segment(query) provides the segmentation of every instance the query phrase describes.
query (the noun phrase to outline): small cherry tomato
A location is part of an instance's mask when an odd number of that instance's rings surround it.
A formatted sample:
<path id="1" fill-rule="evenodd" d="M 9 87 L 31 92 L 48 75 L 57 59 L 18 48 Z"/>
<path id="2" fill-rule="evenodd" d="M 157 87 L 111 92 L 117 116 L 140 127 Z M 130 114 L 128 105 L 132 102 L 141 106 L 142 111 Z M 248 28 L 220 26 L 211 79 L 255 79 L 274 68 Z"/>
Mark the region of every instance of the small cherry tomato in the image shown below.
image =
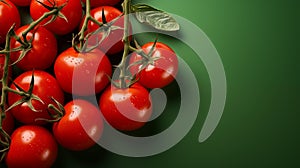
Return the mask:
<path id="1" fill-rule="evenodd" d="M 96 142 L 101 136 L 103 128 L 103 124 L 101 116 L 99 111 L 97 107 L 85 100 L 76 99 L 68 103 L 64 106 L 65 112 L 64 116 L 60 120 L 59 122 L 54 123 L 53 128 L 53 133 L 59 144 L 66 148 L 70 150 L 78 151 L 85 150 L 93 146 Z"/>
<path id="2" fill-rule="evenodd" d="M 55 37 L 54 34 L 45 28 L 41 26 L 38 26 L 27 34 L 26 38 L 28 41 L 32 41 L 30 49 L 31 48 L 22 59 L 22 60 L 17 63 L 16 65 L 21 69 L 25 71 L 36 69 L 44 70 L 50 67 L 54 61 L 56 57 L 57 53 L 57 42 Z M 11 54 L 11 58 L 12 62 L 14 62 L 18 60 L 18 59 L 21 55 L 22 51 L 17 51 L 19 52 L 12 52 Z M 16 33 L 22 40 L 22 34 L 29 26 L 28 24 L 17 29 Z M 21 44 L 13 38 L 12 37 L 11 44 L 11 48 L 16 48 L 21 46 Z"/>
<path id="3" fill-rule="evenodd" d="M 71 47 L 60 54 L 57 58 L 54 65 L 54 72 L 57 79 L 62 89 L 66 92 L 72 94 L 83 96 L 91 95 L 101 92 L 109 82 L 109 77 L 112 73 L 112 67 L 106 55 L 101 51 L 97 49 L 93 50 L 94 51 L 80 53 L 75 51 L 74 48 Z"/>
<path id="4" fill-rule="evenodd" d="M 5 113 L 5 117 L 2 121 L 2 127 L 4 131 L 6 131 L 7 134 L 11 135 L 14 129 L 14 126 L 15 122 L 13 117 L 10 111 L 8 111 Z"/>
<path id="5" fill-rule="evenodd" d="M 61 11 L 60 11 L 65 17 L 65 19 L 61 17 L 57 16 L 55 20 L 45 26 L 47 29 L 58 35 L 64 35 L 72 32 L 79 24 L 82 17 L 82 8 L 80 0 L 32 0 L 30 6 L 30 14 L 33 20 L 37 20 L 45 13 L 50 11 L 41 4 L 43 4 L 51 7 L 53 6 L 58 7 L 62 5 L 65 5 Z M 42 22 L 42 25 L 50 21 L 53 16 L 50 16 Z"/>
<path id="6" fill-rule="evenodd" d="M 64 94 L 55 78 L 47 72 L 36 70 L 34 73 L 34 84 L 32 94 L 40 98 L 43 102 L 36 100 L 31 100 L 31 105 L 35 108 L 36 112 L 30 109 L 28 101 L 20 104 L 17 106 L 11 109 L 11 111 L 16 120 L 22 123 L 27 124 L 45 124 L 46 122 L 38 119 L 52 119 L 48 112 L 48 104 L 54 104 L 51 98 L 52 97 L 62 104 L 63 104 L 64 100 Z M 14 83 L 23 89 L 23 90 L 28 91 L 30 86 L 30 84 L 32 77 L 32 71 L 28 71 L 23 73 L 14 80 Z M 8 92 L 8 103 L 9 107 L 18 101 L 22 99 L 22 97 L 16 93 Z M 16 90 L 20 90 L 13 84 L 11 84 L 11 89 Z"/>
<path id="7" fill-rule="evenodd" d="M 0 1 L 0 44 L 4 43 L 8 32 L 12 25 L 15 24 L 15 29 L 19 27 L 21 22 L 19 12 L 15 5 L 10 1 L 8 0 L 4 0 L 6 1 Z"/>
<path id="8" fill-rule="evenodd" d="M 26 125 L 18 128 L 14 131 L 11 137 L 11 141 L 10 145 L 9 150 L 6 156 L 6 163 L 9 168 L 18 168 L 22 167 L 27 168 L 50 168 L 56 160 L 57 156 L 57 144 L 54 138 L 50 132 L 43 127 L 37 126 Z"/>
<path id="9" fill-rule="evenodd" d="M 137 83 L 136 83 L 128 88 L 121 89 L 116 87 L 112 85 L 105 89 L 105 90 L 101 96 L 99 102 L 99 106 L 102 113 L 104 117 L 109 124 L 116 129 L 124 131 L 130 131 L 138 129 L 142 127 L 149 119 L 152 113 L 152 109 L 151 98 L 148 91 L 144 87 Z"/>
<path id="10" fill-rule="evenodd" d="M 161 88 L 171 83 L 174 79 L 178 71 L 178 59 L 175 53 L 170 47 L 163 43 L 159 42 L 157 42 L 155 46 L 152 54 L 150 57 L 149 64 L 142 69 L 141 68 L 143 67 L 142 63 L 136 64 L 133 63 L 136 62 L 140 61 L 144 58 L 143 57 L 135 53 L 133 53 L 129 61 L 133 66 L 130 67 L 130 71 L 133 75 L 137 74 L 138 82 L 147 88 Z M 149 42 L 142 46 L 142 51 L 143 49 L 144 53 L 149 54 L 150 51 L 154 44 L 153 42 Z"/>
<path id="11" fill-rule="evenodd" d="M 106 37 L 104 39 L 99 45 L 99 49 L 100 49 L 106 53 L 112 55 L 110 54 L 115 54 L 120 52 L 124 49 L 124 45 L 122 41 L 123 36 L 124 32 L 124 17 L 120 17 L 112 26 L 113 26 L 118 29 L 113 29 L 109 31 L 109 35 Z M 116 8 L 115 8 L 111 6 L 100 6 L 102 7 L 98 7 L 91 10 L 91 16 L 93 17 L 100 22 L 103 22 L 102 13 L 103 9 L 104 13 L 107 23 L 112 21 L 121 15 L 122 15 L 122 12 Z M 102 39 L 105 33 L 102 31 L 103 32 L 96 33 L 89 37 L 88 44 L 94 46 L 92 45 L 96 45 L 99 43 L 99 39 Z M 99 27 L 96 23 L 89 21 L 86 33 L 91 33 L 99 29 Z M 81 26 L 82 28 L 83 22 L 82 21 L 80 28 Z"/>

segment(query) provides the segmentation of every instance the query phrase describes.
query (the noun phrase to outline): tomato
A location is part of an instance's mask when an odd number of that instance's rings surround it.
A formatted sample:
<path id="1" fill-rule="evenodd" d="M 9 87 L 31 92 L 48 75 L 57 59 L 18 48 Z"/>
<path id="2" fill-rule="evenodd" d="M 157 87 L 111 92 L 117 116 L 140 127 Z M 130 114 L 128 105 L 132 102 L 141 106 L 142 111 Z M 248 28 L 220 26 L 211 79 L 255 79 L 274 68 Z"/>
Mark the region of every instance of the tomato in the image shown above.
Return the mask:
<path id="1" fill-rule="evenodd" d="M 79 24 L 82 17 L 82 8 L 80 0 L 32 0 L 30 6 L 30 14 L 34 21 L 35 20 L 39 19 L 44 13 L 49 12 L 49 10 L 45 8 L 42 4 L 38 3 L 40 2 L 46 5 L 51 6 L 50 2 L 54 4 L 55 4 L 56 7 L 61 5 L 66 4 L 60 12 L 66 17 L 67 21 L 61 17 L 57 17 L 54 21 L 46 25 L 45 27 L 49 30 L 58 35 L 64 35 L 69 33 L 73 31 Z M 43 24 L 47 23 L 52 17 L 53 16 L 49 16 L 48 18 L 44 20 Z"/>
<path id="2" fill-rule="evenodd" d="M 9 168 L 18 168 L 22 167 L 31 168 L 50 168 L 56 160 L 57 156 L 57 144 L 53 136 L 49 131 L 44 128 L 39 126 L 26 125 L 20 127 L 15 130 L 11 137 L 11 142 L 9 150 L 6 156 L 6 163 Z"/>
<path id="3" fill-rule="evenodd" d="M 124 131 L 130 131 L 138 129 L 142 127 L 149 119 L 152 113 L 151 98 L 148 91 L 144 87 L 137 83 L 136 83 L 128 88 L 123 89 L 117 88 L 113 85 L 107 88 L 100 97 L 99 104 L 100 109 L 104 117 L 109 124 L 116 129 Z"/>
<path id="4" fill-rule="evenodd" d="M 101 51 L 97 49 L 86 53 L 78 53 L 71 47 L 60 54 L 57 58 L 54 65 L 54 72 L 57 79 L 61 87 L 65 92 L 73 94 L 78 95 L 84 96 L 91 95 L 98 93 L 105 88 L 105 87 L 109 82 L 108 76 L 111 76 L 112 72 L 112 67 L 106 55 Z"/>
<path id="5" fill-rule="evenodd" d="M 34 69 L 39 69 L 43 70 L 48 68 L 51 66 L 55 59 L 57 54 L 57 42 L 55 37 L 53 33 L 43 27 L 39 26 L 32 30 L 27 34 L 26 39 L 29 41 L 33 38 L 30 51 L 26 53 L 25 57 L 20 61 L 17 64 L 18 67 L 23 70 L 26 71 Z M 19 52 L 12 52 L 11 56 L 12 62 L 15 62 L 20 57 L 21 53 L 21 51 L 17 51 Z M 17 35 L 22 38 L 22 34 L 29 26 L 30 25 L 27 25 L 20 27 L 16 32 Z M 21 46 L 21 44 L 13 38 L 11 41 L 11 48 L 16 48 Z"/>
<path id="6" fill-rule="evenodd" d="M 119 3 L 121 1 L 119 0 L 90 0 L 90 4 L 92 8 L 93 7 L 106 6 L 106 5 L 109 6 L 113 6 Z M 86 1 L 86 0 L 82 0 L 82 1 L 85 5 Z"/>
<path id="7" fill-rule="evenodd" d="M 29 6 L 31 2 L 31 0 L 10 0 L 11 2 L 18 6 Z"/>
<path id="8" fill-rule="evenodd" d="M 0 44 L 4 43 L 6 38 L 6 35 L 12 25 L 15 24 L 15 28 L 17 28 L 19 27 L 21 22 L 20 17 L 20 15 L 17 8 L 16 7 L 11 1 L 7 0 L 4 1 L 0 1 L 0 39 Z"/>
<path id="9" fill-rule="evenodd" d="M 10 111 L 9 111 L 5 113 L 5 117 L 2 121 L 2 127 L 6 132 L 7 134 L 11 135 L 14 129 L 14 119 Z"/>
<path id="10" fill-rule="evenodd" d="M 99 48 L 103 51 L 108 54 L 115 54 L 120 52 L 124 49 L 124 45 L 122 41 L 123 36 L 124 32 L 123 27 L 124 29 L 124 17 L 122 17 L 116 21 L 113 25 L 113 26 L 117 26 L 121 28 L 116 30 L 111 30 L 108 36 L 100 43 Z M 100 22 L 103 22 L 102 14 L 102 10 L 104 10 L 104 14 L 107 22 L 110 22 L 115 19 L 121 15 L 122 15 L 122 12 L 116 8 L 109 6 L 100 6 L 102 7 L 98 7 L 91 10 L 91 16 L 93 17 Z M 96 39 L 102 39 L 104 32 L 99 32 L 99 33 L 92 35 L 89 39 L 88 44 L 90 45 L 94 45 L 98 44 Z M 100 28 L 99 27 L 98 25 L 93 22 L 89 21 L 86 33 L 90 33 L 95 31 Z M 80 28 L 83 24 L 83 22 L 82 22 Z"/>
<path id="11" fill-rule="evenodd" d="M 79 151 L 87 149 L 93 146 L 95 143 L 101 136 L 103 128 L 103 124 L 101 116 L 99 111 L 97 107 L 87 101 L 78 99 L 72 101 L 68 103 L 64 106 L 65 111 L 65 115 L 61 119 L 61 120 L 53 125 L 53 133 L 59 144 L 66 148 L 70 150 Z"/>
<path id="12" fill-rule="evenodd" d="M 64 94 L 55 78 L 47 72 L 36 70 L 34 73 L 34 87 L 32 93 L 40 98 L 44 102 L 42 103 L 36 100 L 32 100 L 31 102 L 33 106 L 37 111 L 37 112 L 32 111 L 28 106 L 28 102 L 25 102 L 11 109 L 11 111 L 16 120 L 25 124 L 45 124 L 45 121 L 37 120 L 35 119 L 52 119 L 48 113 L 48 104 L 55 104 L 51 98 L 52 97 L 62 104 L 63 104 L 64 100 Z M 28 71 L 23 73 L 14 80 L 14 83 L 26 91 L 29 89 L 30 84 L 32 77 L 32 71 Z M 14 93 L 10 92 L 8 94 L 8 105 L 10 106 L 22 98 L 22 97 Z M 18 90 L 14 84 L 12 84 L 10 89 Z"/>
<path id="13" fill-rule="evenodd" d="M 151 56 L 152 60 L 154 58 L 153 62 L 148 65 L 138 73 L 138 72 L 142 66 L 142 64 L 137 64 L 133 66 L 130 67 L 130 72 L 133 74 L 137 74 L 138 82 L 144 86 L 148 88 L 161 88 L 171 83 L 174 79 L 178 71 L 178 59 L 175 53 L 170 47 L 163 43 L 159 42 L 157 42 L 154 49 L 153 53 Z M 148 55 L 154 43 L 153 42 L 149 42 L 142 46 L 142 50 Z M 142 60 L 142 56 L 139 55 L 135 53 L 133 53 L 130 59 L 130 64 Z"/>

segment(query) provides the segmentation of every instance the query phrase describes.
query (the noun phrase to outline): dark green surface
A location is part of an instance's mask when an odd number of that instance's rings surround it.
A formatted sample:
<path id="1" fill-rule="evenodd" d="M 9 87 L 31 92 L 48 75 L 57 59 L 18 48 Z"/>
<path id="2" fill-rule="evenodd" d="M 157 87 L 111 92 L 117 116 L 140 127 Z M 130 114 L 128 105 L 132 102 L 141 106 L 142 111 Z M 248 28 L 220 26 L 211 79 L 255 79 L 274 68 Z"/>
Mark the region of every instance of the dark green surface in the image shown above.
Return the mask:
<path id="1" fill-rule="evenodd" d="M 299 108 L 297 104 L 299 100 L 299 52 L 296 53 L 299 48 L 299 24 L 299 1 L 263 1 L 259 0 L 249 1 L 228 0 L 224 1 L 214 0 L 191 0 L 187 1 L 175 0 L 141 0 L 136 2 L 144 2 L 186 18 L 197 24 L 208 36 L 212 40 L 222 59 L 225 67 L 228 85 L 228 91 L 226 107 L 219 125 L 212 136 L 206 141 L 200 144 L 197 139 L 209 106 L 210 94 L 209 78 L 201 62 L 187 59 L 187 62 L 200 64 L 198 65 L 192 64 L 191 67 L 200 67 L 196 71 L 198 76 L 202 101 L 198 118 L 193 128 L 183 140 L 170 150 L 156 156 L 141 158 L 131 158 L 117 155 L 106 151 L 100 148 L 95 148 L 84 153 L 60 152 L 58 164 L 62 167 L 150 167 L 264 167 L 299 167 L 300 145 Z M 193 52 L 189 51 L 179 43 L 170 41 L 170 45 L 183 57 L 193 57 Z M 163 128 L 172 121 L 165 118 L 156 123 L 156 127 Z M 170 114 L 170 118 L 175 117 Z M 167 38 L 162 40 L 171 40 Z"/>
<path id="2" fill-rule="evenodd" d="M 198 136 L 207 113 L 210 99 L 210 87 L 208 75 L 201 61 L 196 61 L 189 59 L 195 57 L 194 53 L 182 44 L 169 38 L 160 37 L 161 41 L 167 42 L 190 64 L 198 78 L 201 96 L 201 105 L 198 117 L 192 129 L 184 139 L 174 147 L 167 151 L 155 156 L 140 158 L 130 158 L 114 154 L 99 147 L 80 153 L 60 150 L 58 160 L 55 167 L 68 167 L 72 168 L 83 167 L 142 167 L 146 168 L 161 167 L 234 167 L 300 167 L 300 144 L 300 131 L 299 96 L 300 81 L 299 76 L 300 68 L 299 49 L 299 2 L 295 0 L 277 1 L 279 0 L 270 1 L 254 0 L 250 1 L 228 0 L 223 1 L 217 0 L 143 0 L 137 0 L 133 2 L 143 2 L 186 18 L 198 25 L 209 37 L 217 49 L 223 61 L 227 77 L 228 92 L 225 110 L 219 125 L 211 137 L 203 143 L 198 143 Z M 170 125 L 176 116 L 169 107 L 165 114 L 150 126 L 143 129 L 146 131 L 152 128 L 163 129 Z M 173 85 L 165 89 L 170 91 L 177 86 Z M 174 98 L 170 100 L 176 102 Z"/>

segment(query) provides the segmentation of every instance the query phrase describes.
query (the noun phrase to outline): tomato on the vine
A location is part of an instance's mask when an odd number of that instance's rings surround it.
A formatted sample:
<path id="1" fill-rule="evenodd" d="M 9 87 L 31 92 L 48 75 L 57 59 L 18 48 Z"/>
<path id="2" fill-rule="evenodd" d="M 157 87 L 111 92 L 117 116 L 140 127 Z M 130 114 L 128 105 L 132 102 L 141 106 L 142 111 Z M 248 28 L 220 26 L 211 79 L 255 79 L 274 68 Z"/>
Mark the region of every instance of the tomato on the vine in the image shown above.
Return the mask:
<path id="1" fill-rule="evenodd" d="M 26 125 L 18 128 L 14 131 L 11 137 L 11 141 L 10 145 L 9 150 L 6 156 L 6 163 L 9 168 L 18 168 L 22 167 L 27 168 L 50 168 L 56 160 L 57 156 L 58 149 L 57 148 L 57 144 L 53 136 L 49 131 L 44 128 L 39 126 Z"/>
<path id="2" fill-rule="evenodd" d="M 29 6 L 31 1 L 32 0 L 10 0 L 11 2 L 18 6 Z"/>
<path id="3" fill-rule="evenodd" d="M 103 122 L 98 108 L 86 100 L 77 99 L 68 103 L 64 106 L 65 112 L 64 116 L 58 122 L 54 123 L 53 128 L 53 132 L 55 137 L 59 144 L 66 148 L 70 150 L 78 151 L 85 150 L 93 146 L 96 142 L 101 137 L 103 128 Z"/>
<path id="4" fill-rule="evenodd" d="M 91 95 L 98 93 L 104 89 L 109 82 L 109 77 L 112 73 L 112 67 L 110 62 L 106 55 L 101 51 L 97 49 L 87 52 L 81 52 L 83 53 L 78 52 L 73 48 L 71 47 L 60 54 L 57 58 L 54 65 L 54 72 L 57 79 L 61 87 L 64 91 L 68 93 L 82 96 Z"/>
<path id="5" fill-rule="evenodd" d="M 114 7 L 110 6 L 100 6 L 102 7 L 98 7 L 91 10 L 91 16 L 93 17 L 100 22 L 103 22 L 102 14 L 102 10 L 104 13 L 104 17 L 105 15 L 106 22 L 110 22 L 117 18 L 120 17 L 112 26 L 113 26 L 117 29 L 112 29 L 107 32 L 109 32 L 108 36 L 106 36 L 104 31 L 94 34 L 89 37 L 88 44 L 91 45 L 97 45 L 99 40 L 101 40 L 104 35 L 104 40 L 99 44 L 99 48 L 103 51 L 108 54 L 115 54 L 120 52 L 124 49 L 124 45 L 122 41 L 123 36 L 124 32 L 124 17 L 121 17 L 122 13 L 120 10 Z M 86 33 L 91 33 L 99 29 L 99 27 L 96 23 L 89 21 Z M 83 24 L 83 19 L 80 26 L 81 28 Z"/>
<path id="6" fill-rule="evenodd" d="M 45 24 L 50 21 L 53 16 L 50 16 L 41 23 L 43 24 L 41 25 L 46 24 L 45 27 L 49 30 L 58 35 L 64 35 L 69 33 L 73 31 L 79 24 L 81 20 L 82 16 L 82 8 L 81 1 L 79 0 L 32 0 L 30 6 L 30 14 L 34 21 L 38 19 L 45 13 L 50 11 L 42 5 L 42 4 L 46 5 L 50 7 L 58 7 L 62 5 L 65 5 L 61 11 L 60 12 L 61 14 L 65 16 L 65 18 L 63 18 L 59 16 L 57 16 L 55 20 L 50 23 Z"/>
<path id="7" fill-rule="evenodd" d="M 113 6 L 119 3 L 121 1 L 119 0 L 90 0 L 90 3 L 91 7 L 107 6 Z M 86 0 L 82 0 L 83 3 L 86 3 Z"/>
<path id="8" fill-rule="evenodd" d="M 105 89 L 100 98 L 99 102 L 99 106 L 102 113 L 104 117 L 109 124 L 116 129 L 124 131 L 130 131 L 138 129 L 142 127 L 149 119 L 152 113 L 152 109 L 151 98 L 149 92 L 142 86 L 138 83 L 136 83 L 127 88 L 118 88 L 112 85 Z"/>
<path id="9" fill-rule="evenodd" d="M 138 53 L 133 53 L 130 58 L 129 64 L 131 64 L 130 71 L 133 75 L 137 75 L 138 81 L 139 83 L 148 88 L 161 88 L 171 83 L 174 79 L 178 71 L 178 59 L 174 51 L 167 45 L 158 41 L 154 47 L 152 55 L 150 56 L 150 60 L 145 60 L 148 61 L 148 65 L 144 67 L 142 62 L 138 62 L 144 58 L 142 56 L 137 54 Z M 142 49 L 145 54 L 149 54 L 155 42 L 150 42 L 143 45 Z"/>
<path id="10" fill-rule="evenodd" d="M 51 66 L 55 59 L 57 54 L 57 42 L 55 37 L 54 34 L 45 28 L 41 26 L 37 26 L 27 34 L 26 38 L 31 44 L 30 49 L 22 59 L 16 65 L 21 69 L 25 71 L 36 69 L 40 69 L 43 70 L 48 68 Z M 11 55 L 11 61 L 14 62 L 18 60 L 18 59 L 21 55 L 22 51 L 18 51 L 16 52 L 12 52 Z M 16 31 L 16 35 L 23 39 L 22 34 L 29 26 L 30 25 L 26 25 L 21 27 Z M 11 40 L 11 48 L 16 48 L 21 46 L 21 43 L 20 43 L 13 38 Z"/>
<path id="11" fill-rule="evenodd" d="M 19 12 L 15 5 L 10 1 L 8 0 L 4 0 L 6 1 L 0 1 L 0 39 L 0 44 L 4 43 L 8 32 L 12 25 L 15 24 L 15 28 L 17 28 L 19 27 L 21 23 L 20 16 Z"/>
<path id="12" fill-rule="evenodd" d="M 14 129 L 14 126 L 15 122 L 13 117 L 10 111 L 6 111 L 8 112 L 5 112 L 5 117 L 2 121 L 2 127 L 4 131 L 6 131 L 7 134 L 11 135 Z"/>
<path id="13" fill-rule="evenodd" d="M 38 119 L 52 119 L 48 112 L 48 104 L 55 104 L 51 98 L 52 97 L 63 105 L 64 99 L 64 94 L 55 78 L 47 72 L 36 70 L 34 73 L 34 84 L 32 94 L 39 97 L 43 102 L 36 100 L 31 100 L 32 106 L 37 110 L 36 112 L 29 108 L 29 102 L 25 102 L 17 106 L 12 108 L 11 111 L 14 117 L 20 122 L 26 124 L 45 124 L 46 122 Z M 11 89 L 20 90 L 14 85 L 16 84 L 24 90 L 28 92 L 32 77 L 32 71 L 28 71 L 23 73 L 14 80 L 14 84 L 11 84 Z M 22 97 L 16 93 L 8 92 L 8 103 L 9 107 L 18 101 L 22 99 Z"/>

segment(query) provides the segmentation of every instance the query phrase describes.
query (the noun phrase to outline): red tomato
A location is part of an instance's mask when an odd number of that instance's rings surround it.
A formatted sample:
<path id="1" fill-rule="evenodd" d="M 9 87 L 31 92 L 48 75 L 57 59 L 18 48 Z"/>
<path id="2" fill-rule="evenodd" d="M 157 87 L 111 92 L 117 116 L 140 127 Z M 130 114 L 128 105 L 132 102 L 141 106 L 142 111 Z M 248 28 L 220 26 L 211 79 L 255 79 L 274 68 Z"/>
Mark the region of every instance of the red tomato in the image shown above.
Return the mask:
<path id="1" fill-rule="evenodd" d="M 6 163 L 9 168 L 18 168 L 22 167 L 31 168 L 50 168 L 56 160 L 57 156 L 57 144 L 54 138 L 50 132 L 43 127 L 37 126 L 25 125 L 27 126 L 22 126 L 16 129 L 11 137 L 11 142 L 9 150 L 6 156 Z"/>
<path id="2" fill-rule="evenodd" d="M 122 29 L 112 30 L 108 36 L 100 43 L 99 48 L 103 51 L 108 54 L 115 54 L 120 52 L 124 49 L 124 45 L 122 41 L 123 36 L 124 32 L 123 30 L 124 26 L 124 17 L 119 18 L 113 25 L 113 26 L 117 26 L 121 28 Z M 107 22 L 110 22 L 121 15 L 122 15 L 122 12 L 116 8 L 109 6 L 102 6 L 91 10 L 91 16 L 93 17 L 100 22 L 103 22 L 102 13 L 103 8 L 104 10 L 104 14 Z M 102 39 L 104 33 L 102 32 L 97 33 L 99 34 L 95 34 L 90 37 L 88 43 L 90 45 L 96 45 L 97 43 L 97 39 Z M 96 31 L 99 27 L 98 25 L 93 22 L 90 21 L 88 25 L 86 33 L 90 33 Z M 80 27 L 82 26 L 83 22 L 82 22 Z"/>
<path id="3" fill-rule="evenodd" d="M 42 103 L 36 100 L 32 100 L 31 102 L 34 108 L 39 111 L 36 112 L 32 111 L 28 106 L 27 102 L 21 104 L 11 109 L 11 111 L 16 120 L 25 124 L 45 124 L 45 121 L 36 121 L 36 119 L 51 119 L 48 113 L 48 107 L 47 109 L 48 104 L 55 104 L 51 98 L 52 97 L 62 104 L 63 104 L 64 100 L 64 94 L 55 78 L 51 75 L 46 72 L 37 70 L 34 73 L 34 87 L 32 93 L 40 98 L 44 102 Z M 19 86 L 26 91 L 29 89 L 30 84 L 32 77 L 32 71 L 27 71 L 22 74 L 13 81 Z M 8 105 L 10 106 L 22 98 L 22 97 L 14 93 L 10 92 L 8 94 Z M 18 90 L 14 84 L 12 84 L 10 89 Z"/>
<path id="4" fill-rule="evenodd" d="M 84 53 L 78 53 L 71 47 L 60 54 L 57 58 L 54 65 L 54 69 L 55 75 L 61 87 L 65 92 L 77 95 L 85 96 L 88 95 L 92 95 L 99 92 L 104 89 L 104 88 L 109 82 L 108 76 L 111 76 L 112 72 L 112 67 L 106 55 L 100 50 L 96 49 L 90 52 Z"/>
<path id="5" fill-rule="evenodd" d="M 38 19 L 45 13 L 50 11 L 38 2 L 40 2 L 46 5 L 51 6 L 50 2 L 54 4 L 55 4 L 56 7 L 61 5 L 66 4 L 60 12 L 66 17 L 67 21 L 61 17 L 57 17 L 54 21 L 46 25 L 45 27 L 49 30 L 58 35 L 62 35 L 67 34 L 74 30 L 79 24 L 82 17 L 82 8 L 80 0 L 32 0 L 30 6 L 30 14 L 34 21 Z M 51 16 L 44 20 L 43 24 L 47 23 L 52 17 L 53 16 Z"/>
<path id="6" fill-rule="evenodd" d="M 132 74 L 137 74 L 137 77 L 139 79 L 138 82 L 144 86 L 148 88 L 161 88 L 167 85 L 173 81 L 178 71 L 178 59 L 176 55 L 172 49 L 170 47 L 163 43 L 159 42 L 157 42 L 153 53 L 151 57 L 152 58 L 158 58 L 152 62 L 154 63 L 152 63 L 148 65 L 138 74 L 137 73 L 142 66 L 142 64 L 138 64 L 133 66 L 131 66 L 130 71 Z M 149 53 L 154 43 L 153 42 L 149 42 L 142 46 L 143 51 L 147 54 Z M 135 53 L 134 52 L 130 59 L 130 65 L 134 62 L 142 60 L 142 56 L 139 55 Z"/>
<path id="7" fill-rule="evenodd" d="M 104 117 L 109 124 L 116 129 L 124 131 L 130 131 L 135 130 L 142 127 L 149 119 L 152 113 L 151 98 L 148 91 L 144 87 L 137 83 L 135 83 L 129 88 L 122 89 L 111 86 L 106 89 L 101 96 L 99 102 L 99 106 L 102 113 Z"/>
<path id="8" fill-rule="evenodd" d="M 18 6 L 29 6 L 31 2 L 31 0 L 10 0 L 11 2 Z"/>
<path id="9" fill-rule="evenodd" d="M 9 111 L 5 113 L 5 117 L 2 122 L 2 126 L 3 130 L 5 130 L 7 134 L 11 135 L 14 129 L 14 119 L 10 111 Z"/>
<path id="10" fill-rule="evenodd" d="M 19 27 L 21 22 L 20 17 L 18 10 L 14 4 L 10 1 L 9 0 L 5 0 L 5 3 L 4 1 L 0 1 L 0 44 L 4 43 L 6 38 L 6 35 L 8 31 L 13 24 L 15 24 L 15 28 L 17 28 Z"/>
<path id="11" fill-rule="evenodd" d="M 87 101 L 77 99 L 79 100 L 74 100 L 65 105 L 64 110 L 65 108 L 65 115 L 61 119 L 61 120 L 53 125 L 53 133 L 59 144 L 66 148 L 70 150 L 79 151 L 87 149 L 93 146 L 96 142 L 101 136 L 103 128 L 103 123 L 98 108 L 92 104 Z"/>
<path id="12" fill-rule="evenodd" d="M 119 0 L 90 0 L 90 3 L 91 7 L 96 7 L 108 5 L 106 6 L 113 6 L 119 3 L 121 1 Z M 86 0 L 82 0 L 82 1 L 85 5 L 86 1 Z"/>
<path id="13" fill-rule="evenodd" d="M 44 27 L 39 26 L 32 30 L 28 33 L 26 37 L 29 42 L 32 37 L 34 39 L 33 40 L 31 44 L 31 49 L 25 56 L 22 60 L 17 63 L 17 66 L 21 69 L 25 71 L 26 71 L 34 69 L 39 69 L 43 70 L 48 68 L 51 66 L 55 59 L 57 54 L 57 42 L 55 37 L 53 33 L 44 28 Z M 11 56 L 12 62 L 15 62 L 20 56 L 21 55 L 21 51 L 17 51 L 19 52 L 12 52 Z M 20 27 L 16 32 L 17 35 L 22 38 L 22 33 L 27 29 L 29 25 L 25 25 L 25 26 Z M 13 38 L 11 41 L 11 48 L 16 48 L 21 46 L 22 45 Z"/>

